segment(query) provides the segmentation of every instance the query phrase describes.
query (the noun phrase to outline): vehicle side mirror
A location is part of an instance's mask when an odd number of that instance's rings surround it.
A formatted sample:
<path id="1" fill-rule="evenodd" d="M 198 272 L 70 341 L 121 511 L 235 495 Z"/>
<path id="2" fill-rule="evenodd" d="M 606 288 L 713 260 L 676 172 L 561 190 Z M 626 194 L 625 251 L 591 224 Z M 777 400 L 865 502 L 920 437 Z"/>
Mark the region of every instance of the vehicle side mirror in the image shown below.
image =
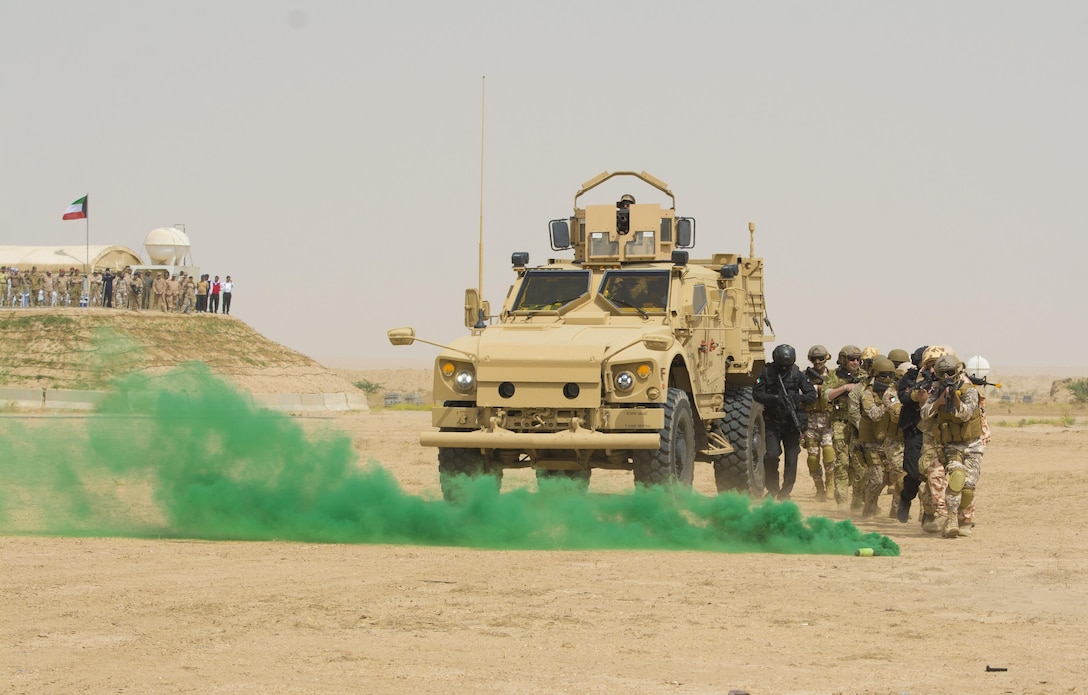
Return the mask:
<path id="1" fill-rule="evenodd" d="M 677 219 L 677 235 L 676 248 L 691 248 L 694 244 L 695 226 L 693 218 L 682 217 Z"/>
<path id="2" fill-rule="evenodd" d="M 391 344 L 395 346 L 406 345 L 411 345 L 415 340 L 415 332 L 413 328 L 409 327 L 402 327 L 398 328 L 389 329 L 387 333 L 388 338 Z"/>
<path id="3" fill-rule="evenodd" d="M 469 288 L 465 290 L 464 311 L 464 320 L 466 328 L 480 328 L 484 327 L 484 321 L 489 315 L 489 303 L 485 301 L 481 300 L 480 293 L 477 288 Z"/>
<path id="4" fill-rule="evenodd" d="M 569 225 L 566 219 L 551 220 L 549 224 L 551 249 L 557 251 L 571 248 L 570 233 Z"/>

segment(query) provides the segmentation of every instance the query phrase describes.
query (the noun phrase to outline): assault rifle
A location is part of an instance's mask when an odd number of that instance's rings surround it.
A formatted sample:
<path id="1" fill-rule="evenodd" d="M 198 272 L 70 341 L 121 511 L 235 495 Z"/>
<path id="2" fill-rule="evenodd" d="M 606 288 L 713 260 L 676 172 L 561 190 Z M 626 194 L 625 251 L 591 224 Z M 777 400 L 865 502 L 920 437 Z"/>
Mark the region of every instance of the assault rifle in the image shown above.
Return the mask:
<path id="1" fill-rule="evenodd" d="M 997 388 L 1002 388 L 1002 384 L 999 382 L 990 382 L 984 377 L 980 377 L 968 375 L 968 377 L 972 383 L 976 386 L 993 386 Z"/>
<path id="2" fill-rule="evenodd" d="M 811 380 L 813 384 L 818 385 L 823 384 L 824 378 L 812 367 L 808 367 L 805 371 L 805 376 Z"/>
<path id="3" fill-rule="evenodd" d="M 788 412 L 795 427 L 799 433 L 804 434 L 804 430 L 801 425 L 792 400 L 784 385 L 781 374 L 776 375 L 782 394 L 784 406 Z"/>

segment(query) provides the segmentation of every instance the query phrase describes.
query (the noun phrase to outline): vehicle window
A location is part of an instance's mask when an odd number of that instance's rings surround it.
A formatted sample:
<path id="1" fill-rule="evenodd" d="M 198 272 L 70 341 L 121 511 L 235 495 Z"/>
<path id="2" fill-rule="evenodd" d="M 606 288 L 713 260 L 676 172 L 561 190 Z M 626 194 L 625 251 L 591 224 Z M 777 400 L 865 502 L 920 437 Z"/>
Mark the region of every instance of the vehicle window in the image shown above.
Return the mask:
<path id="1" fill-rule="evenodd" d="M 707 305 L 707 295 L 705 285 L 701 284 L 698 284 L 693 287 L 693 307 L 695 315 L 703 314 Z"/>
<path id="2" fill-rule="evenodd" d="M 602 280 L 600 293 L 621 311 L 627 313 L 663 313 L 668 306 L 669 276 L 668 271 L 608 271 Z"/>
<path id="3" fill-rule="evenodd" d="M 532 311 L 555 310 L 587 293 L 589 289 L 590 271 L 579 271 L 554 270 L 552 271 L 529 271 L 525 277 L 513 306 L 513 310 Z"/>

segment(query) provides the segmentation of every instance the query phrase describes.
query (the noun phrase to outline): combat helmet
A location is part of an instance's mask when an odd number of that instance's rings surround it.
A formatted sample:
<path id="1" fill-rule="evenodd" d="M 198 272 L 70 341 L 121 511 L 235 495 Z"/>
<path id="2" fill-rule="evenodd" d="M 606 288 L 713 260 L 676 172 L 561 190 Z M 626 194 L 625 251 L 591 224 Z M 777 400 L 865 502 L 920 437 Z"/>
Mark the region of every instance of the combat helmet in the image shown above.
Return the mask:
<path id="1" fill-rule="evenodd" d="M 772 355 L 772 359 L 774 364 L 779 367 L 786 368 L 793 366 L 796 360 L 796 352 L 793 347 L 787 344 L 781 344 L 774 348 Z"/>
<path id="2" fill-rule="evenodd" d="M 910 360 L 910 355 L 903 349 L 898 348 L 892 350 L 888 353 L 888 357 L 894 364 L 897 368 L 901 364 Z"/>
<path id="3" fill-rule="evenodd" d="M 934 345 L 926 348 L 922 354 L 922 367 L 933 366 L 939 358 L 949 354 L 949 352 L 943 345 Z"/>
<path id="4" fill-rule="evenodd" d="M 808 351 L 807 357 L 810 362 L 814 362 L 817 360 L 826 360 L 830 357 L 830 353 L 825 346 L 817 344 L 812 346 Z"/>
<path id="5" fill-rule="evenodd" d="M 884 356 L 877 356 L 872 360 L 871 367 L 871 372 L 874 376 L 876 383 L 880 385 L 878 391 L 882 391 L 884 387 L 891 384 L 895 378 L 895 371 L 896 367 L 890 359 Z"/>
<path id="6" fill-rule="evenodd" d="M 636 201 L 633 195 L 629 194 L 623 194 L 617 203 L 617 205 L 624 203 L 635 204 Z"/>
<path id="7" fill-rule="evenodd" d="M 838 356 L 838 364 L 844 366 L 849 359 L 860 359 L 862 354 L 861 348 L 855 345 L 849 344 L 840 349 Z"/>

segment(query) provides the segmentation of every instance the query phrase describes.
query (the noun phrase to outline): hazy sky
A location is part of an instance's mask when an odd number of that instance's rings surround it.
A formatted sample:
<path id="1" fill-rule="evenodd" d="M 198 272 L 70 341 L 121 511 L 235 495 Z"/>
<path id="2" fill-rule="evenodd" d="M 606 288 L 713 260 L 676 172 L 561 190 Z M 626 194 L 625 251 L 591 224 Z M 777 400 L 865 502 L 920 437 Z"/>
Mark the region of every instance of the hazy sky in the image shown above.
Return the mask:
<path id="1" fill-rule="evenodd" d="M 813 343 L 912 348 L 924 343 L 949 343 L 963 356 L 981 352 L 995 365 L 1088 365 L 1088 259 L 1088 4 L 1081 2 L 524 2 L 34 1 L 0 0 L 0 244 L 83 244 L 84 222 L 60 221 L 67 204 L 89 192 L 91 243 L 126 245 L 142 253 L 144 236 L 154 228 L 183 222 L 192 238 L 192 257 L 204 272 L 235 277 L 234 314 L 267 336 L 316 358 L 433 358 L 430 346 L 391 347 L 385 330 L 410 323 L 425 337 L 445 342 L 462 333 L 462 289 L 476 284 L 480 216 L 481 78 L 486 77 L 484 185 L 485 297 L 500 305 L 510 281 L 510 252 L 528 250 L 533 263 L 549 257 L 547 221 L 569 215 L 579 185 L 603 170 L 646 170 L 670 185 L 680 214 L 697 218 L 696 257 L 748 250 L 747 221 L 757 222 L 756 252 L 766 258 L 769 312 L 779 340 L 804 350 Z M 657 199 L 649 189 L 609 183 L 592 202 L 610 202 L 629 189 L 644 202 Z"/>

